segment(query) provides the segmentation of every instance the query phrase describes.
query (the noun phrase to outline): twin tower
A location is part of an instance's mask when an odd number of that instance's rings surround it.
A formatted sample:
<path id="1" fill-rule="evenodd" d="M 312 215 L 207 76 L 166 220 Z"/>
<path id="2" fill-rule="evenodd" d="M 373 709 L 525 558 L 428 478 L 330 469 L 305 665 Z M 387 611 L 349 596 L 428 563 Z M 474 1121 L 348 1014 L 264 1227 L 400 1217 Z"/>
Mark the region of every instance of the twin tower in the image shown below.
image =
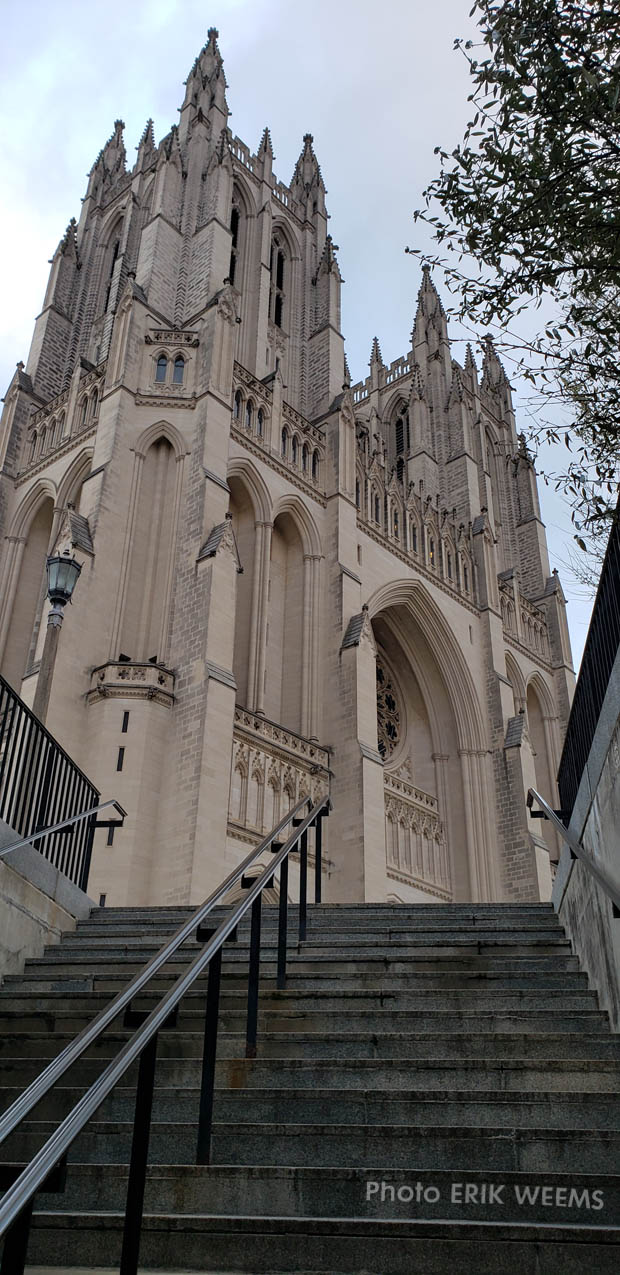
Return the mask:
<path id="1" fill-rule="evenodd" d="M 47 553 L 68 547 L 83 567 L 61 635 L 47 724 L 104 794 L 118 798 L 130 816 L 111 844 L 96 844 L 91 889 L 112 904 L 197 903 L 295 801 L 331 789 L 323 898 L 344 901 L 532 900 L 548 897 L 558 848 L 528 827 L 524 796 L 531 783 L 556 804 L 555 777 L 573 684 L 562 586 L 549 569 L 533 464 L 516 432 L 510 387 L 491 341 L 485 343 L 480 371 L 470 349 L 462 367 L 452 357 L 444 310 L 428 270 L 423 273 L 409 350 L 388 367 L 374 338 L 367 378 L 352 385 L 341 330 L 339 265 L 327 225 L 324 184 L 309 133 L 288 186 L 274 176 L 271 137 L 265 128 L 256 154 L 231 133 L 218 34 L 213 29 L 188 78 L 179 121 L 157 145 L 150 120 L 128 170 L 121 121 L 92 166 L 79 223 L 71 220 L 55 254 L 27 365 L 19 363 L 6 396 L 0 431 L 0 673 L 32 704 L 47 621 L 43 572 Z"/>

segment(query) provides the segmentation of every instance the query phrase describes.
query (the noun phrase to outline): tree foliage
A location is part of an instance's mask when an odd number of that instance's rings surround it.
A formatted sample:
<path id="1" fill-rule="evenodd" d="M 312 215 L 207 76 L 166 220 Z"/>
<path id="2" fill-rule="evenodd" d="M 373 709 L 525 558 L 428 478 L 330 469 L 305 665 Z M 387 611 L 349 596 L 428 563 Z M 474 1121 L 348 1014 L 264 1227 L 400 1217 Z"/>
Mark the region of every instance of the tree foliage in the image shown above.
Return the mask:
<path id="1" fill-rule="evenodd" d="M 620 426 L 620 6 L 615 0 L 476 0 L 471 13 L 479 22 L 480 42 L 456 40 L 455 45 L 469 60 L 472 114 L 462 142 L 451 153 L 437 146 L 441 172 L 424 193 L 427 206 L 414 214 L 429 224 L 440 250 L 433 261 L 445 269 L 449 288 L 460 296 L 455 311 L 462 319 L 508 329 L 507 344 L 517 355 L 517 370 L 532 382 L 539 403 L 557 401 L 569 409 L 569 424 L 561 427 L 538 417 L 538 437 L 563 438 L 571 453 L 562 481 L 573 500 L 578 524 L 592 530 L 616 503 Z M 532 341 L 513 336 L 515 315 L 542 301 L 554 317 Z"/>

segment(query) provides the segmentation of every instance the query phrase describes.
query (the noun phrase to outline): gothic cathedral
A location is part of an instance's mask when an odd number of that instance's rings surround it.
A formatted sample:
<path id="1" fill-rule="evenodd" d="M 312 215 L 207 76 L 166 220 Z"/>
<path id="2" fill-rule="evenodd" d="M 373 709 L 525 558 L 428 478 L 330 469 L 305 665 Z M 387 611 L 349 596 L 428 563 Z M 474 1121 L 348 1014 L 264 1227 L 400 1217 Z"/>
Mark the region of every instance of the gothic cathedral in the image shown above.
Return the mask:
<path id="1" fill-rule="evenodd" d="M 121 121 L 93 164 L 79 222 L 71 220 L 55 254 L 27 365 L 19 363 L 6 396 L 0 431 L 0 671 L 30 705 L 33 701 L 46 623 L 44 568 L 48 553 L 70 546 L 83 569 L 63 627 L 49 706 L 48 726 L 106 797 L 117 797 L 130 816 L 111 842 L 99 831 L 89 892 L 111 904 L 198 903 L 300 797 L 331 791 L 322 897 L 334 901 L 515 901 L 548 898 L 559 846 L 527 821 L 524 795 L 532 783 L 556 805 L 555 778 L 573 678 L 564 600 L 558 576 L 550 573 L 533 464 L 515 428 L 510 386 L 490 339 L 479 370 L 470 349 L 462 367 L 451 356 L 445 313 L 429 272 L 424 269 L 408 352 L 387 367 L 375 337 L 367 378 L 351 384 L 340 321 L 341 275 L 327 220 L 322 174 L 307 134 L 289 185 L 275 178 L 269 130 L 254 153 L 229 130 L 225 77 L 215 29 L 188 75 L 179 121 L 157 146 L 150 120 L 128 169 Z"/>

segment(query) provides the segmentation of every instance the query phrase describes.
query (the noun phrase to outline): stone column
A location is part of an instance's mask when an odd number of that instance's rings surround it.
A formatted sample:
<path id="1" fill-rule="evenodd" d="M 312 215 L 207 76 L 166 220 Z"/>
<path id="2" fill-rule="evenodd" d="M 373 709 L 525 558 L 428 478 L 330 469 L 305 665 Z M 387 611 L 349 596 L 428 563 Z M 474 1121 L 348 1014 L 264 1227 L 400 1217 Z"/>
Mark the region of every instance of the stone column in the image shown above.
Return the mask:
<path id="1" fill-rule="evenodd" d="M 256 665 L 254 695 L 254 702 L 252 706 L 257 713 L 264 715 L 264 687 L 266 658 L 268 614 L 269 614 L 268 600 L 272 531 L 272 523 L 262 523 L 261 527 L 262 533 L 262 551 L 259 570 L 259 580 L 257 594 L 258 604 L 256 634 Z"/>
<path id="2" fill-rule="evenodd" d="M 264 672 L 264 650 L 266 627 L 267 599 L 271 534 L 271 524 L 256 520 L 255 529 L 251 623 L 249 654 L 247 707 L 255 712 L 262 712 L 262 685 L 260 673 L 261 657 Z M 268 540 L 267 558 L 265 563 L 265 539 Z"/>

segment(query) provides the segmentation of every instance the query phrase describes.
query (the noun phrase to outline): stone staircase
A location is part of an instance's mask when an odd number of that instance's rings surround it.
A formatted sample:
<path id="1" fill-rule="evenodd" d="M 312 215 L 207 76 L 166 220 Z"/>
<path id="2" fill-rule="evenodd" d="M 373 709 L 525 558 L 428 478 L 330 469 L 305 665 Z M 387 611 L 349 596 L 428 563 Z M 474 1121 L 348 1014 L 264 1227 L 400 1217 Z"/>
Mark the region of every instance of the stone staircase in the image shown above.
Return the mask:
<path id="1" fill-rule="evenodd" d="M 248 926 L 225 949 L 211 1166 L 194 1165 L 206 982 L 202 978 L 183 1002 L 176 1027 L 160 1034 L 140 1269 L 216 1272 L 305 1272 L 442 1275 L 454 1268 L 472 1275 L 572 1275 L 620 1270 L 620 1038 L 612 1035 L 550 905 L 309 907 L 308 940 L 300 951 L 290 939 L 287 989 L 275 988 L 276 909 L 264 907 L 258 1058 L 244 1059 Z M 97 912 L 1 990 L 0 1095 L 3 1110 L 190 914 L 182 909 L 107 909 Z M 118 1269 L 134 1104 L 133 1071 L 74 1144 L 64 1195 L 38 1195 L 32 1227 L 28 1271 Z M 120 1019 L 0 1150 L 3 1161 L 26 1161 L 128 1037 Z M 133 1008 L 151 1008 L 188 959 L 188 944 Z"/>

